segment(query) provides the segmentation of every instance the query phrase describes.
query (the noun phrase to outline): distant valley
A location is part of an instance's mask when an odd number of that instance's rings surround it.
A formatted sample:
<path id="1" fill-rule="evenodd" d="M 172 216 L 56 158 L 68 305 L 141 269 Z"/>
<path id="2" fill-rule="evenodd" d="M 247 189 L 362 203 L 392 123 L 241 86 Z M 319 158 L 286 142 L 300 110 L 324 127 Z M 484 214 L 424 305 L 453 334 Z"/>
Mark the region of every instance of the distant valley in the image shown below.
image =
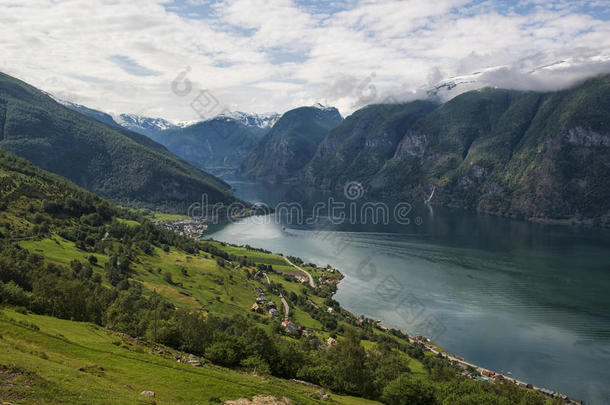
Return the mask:
<path id="1" fill-rule="evenodd" d="M 355 112 L 344 120 L 336 109 L 319 105 L 294 109 L 283 114 L 265 115 L 234 113 L 183 126 L 158 118 L 149 118 L 123 114 L 114 117 L 82 106 L 67 105 L 72 109 L 116 128 L 124 128 L 146 136 L 195 167 L 226 178 L 240 178 L 274 183 L 296 181 L 329 191 L 340 191 L 347 182 L 360 182 L 366 190 L 368 197 L 377 200 L 402 200 L 458 207 L 529 220 L 557 223 L 582 223 L 606 226 L 610 225 L 610 113 L 610 76 L 598 76 L 570 89 L 556 92 L 542 93 L 487 88 L 465 92 L 442 104 L 433 92 L 429 99 L 403 103 L 367 106 Z"/>

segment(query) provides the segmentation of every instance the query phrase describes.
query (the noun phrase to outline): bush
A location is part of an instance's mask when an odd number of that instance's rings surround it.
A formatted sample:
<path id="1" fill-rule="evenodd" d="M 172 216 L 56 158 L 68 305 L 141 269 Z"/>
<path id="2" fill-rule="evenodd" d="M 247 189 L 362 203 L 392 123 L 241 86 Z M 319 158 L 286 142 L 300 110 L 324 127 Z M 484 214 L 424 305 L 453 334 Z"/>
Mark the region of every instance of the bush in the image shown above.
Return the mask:
<path id="1" fill-rule="evenodd" d="M 382 400 L 385 404 L 392 405 L 432 405 L 436 404 L 433 388 L 424 381 L 416 379 L 405 373 L 400 375 L 398 378 L 392 381 L 383 389 Z"/>
<path id="2" fill-rule="evenodd" d="M 247 358 L 241 361 L 240 365 L 247 370 L 256 374 L 261 375 L 266 375 L 270 374 L 270 367 L 268 363 L 258 355 L 254 355 Z"/>
<path id="3" fill-rule="evenodd" d="M 236 365 L 239 360 L 239 356 L 238 351 L 236 346 L 233 342 L 229 341 L 221 341 L 213 344 L 205 350 L 205 357 L 214 363 L 223 365 L 228 366 Z"/>

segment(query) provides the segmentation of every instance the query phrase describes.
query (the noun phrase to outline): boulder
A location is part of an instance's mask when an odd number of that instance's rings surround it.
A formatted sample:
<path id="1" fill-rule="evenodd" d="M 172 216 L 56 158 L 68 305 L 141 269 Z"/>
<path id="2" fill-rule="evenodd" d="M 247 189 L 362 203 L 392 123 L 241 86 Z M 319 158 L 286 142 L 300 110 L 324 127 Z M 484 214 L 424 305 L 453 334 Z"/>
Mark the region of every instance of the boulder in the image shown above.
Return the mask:
<path id="1" fill-rule="evenodd" d="M 142 391 L 141 394 L 143 396 L 149 397 L 153 397 L 153 398 L 155 397 L 155 393 L 152 391 Z"/>

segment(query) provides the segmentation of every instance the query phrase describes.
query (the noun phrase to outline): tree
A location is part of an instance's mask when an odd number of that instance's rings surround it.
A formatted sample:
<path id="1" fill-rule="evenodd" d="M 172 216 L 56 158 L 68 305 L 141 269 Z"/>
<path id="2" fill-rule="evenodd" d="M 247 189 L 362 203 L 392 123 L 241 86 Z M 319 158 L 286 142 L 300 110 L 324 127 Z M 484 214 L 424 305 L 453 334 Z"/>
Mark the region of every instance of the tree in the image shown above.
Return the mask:
<path id="1" fill-rule="evenodd" d="M 371 371 L 367 365 L 367 357 L 365 349 L 361 346 L 358 332 L 354 328 L 349 328 L 345 335 L 345 339 L 341 340 L 330 352 L 331 357 L 335 364 L 335 374 L 336 388 L 338 391 L 362 396 L 370 396 L 373 390 L 372 383 L 373 378 Z"/>
<path id="2" fill-rule="evenodd" d="M 385 404 L 392 405 L 435 405 L 436 401 L 434 395 L 434 389 L 424 381 L 416 379 L 408 374 L 402 374 L 396 379 L 392 381 L 383 389 L 382 400 Z"/>
<path id="3" fill-rule="evenodd" d="M 169 284 L 174 284 L 173 281 L 172 276 L 170 272 L 165 272 L 163 276 L 164 281 L 165 281 Z"/>

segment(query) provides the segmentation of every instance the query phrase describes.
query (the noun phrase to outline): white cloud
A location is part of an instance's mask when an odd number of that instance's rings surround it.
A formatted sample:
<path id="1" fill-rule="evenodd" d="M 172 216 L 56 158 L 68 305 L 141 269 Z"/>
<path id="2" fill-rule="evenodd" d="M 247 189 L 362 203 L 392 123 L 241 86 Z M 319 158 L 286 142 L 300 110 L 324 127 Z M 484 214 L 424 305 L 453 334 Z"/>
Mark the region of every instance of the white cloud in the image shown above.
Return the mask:
<path id="1" fill-rule="evenodd" d="M 334 12 L 323 2 L 280 0 L 230 0 L 222 2 L 199 0 L 176 4 L 161 0 L 69 1 L 34 0 L 19 2 L 0 0 L 0 69 L 61 97 L 107 111 L 156 115 L 176 120 L 195 119 L 196 114 L 189 105 L 197 92 L 181 97 L 171 92 L 171 83 L 188 65 L 191 69 L 188 75 L 194 89 L 209 89 L 221 103 L 233 109 L 258 112 L 283 111 L 301 105 L 320 101 L 337 105 L 345 115 L 370 98 L 369 86 L 373 84 L 378 95 L 421 95 L 421 90 L 441 79 L 472 73 L 486 68 L 504 66 L 477 77 L 480 83 L 518 88 L 549 89 L 567 85 L 587 75 L 608 71 L 610 55 L 610 22 L 589 10 L 604 3 L 564 1 L 523 1 L 512 8 L 499 1 L 472 2 L 465 0 L 353 0 Z M 533 69 L 563 60 L 568 62 L 530 73 Z"/>

